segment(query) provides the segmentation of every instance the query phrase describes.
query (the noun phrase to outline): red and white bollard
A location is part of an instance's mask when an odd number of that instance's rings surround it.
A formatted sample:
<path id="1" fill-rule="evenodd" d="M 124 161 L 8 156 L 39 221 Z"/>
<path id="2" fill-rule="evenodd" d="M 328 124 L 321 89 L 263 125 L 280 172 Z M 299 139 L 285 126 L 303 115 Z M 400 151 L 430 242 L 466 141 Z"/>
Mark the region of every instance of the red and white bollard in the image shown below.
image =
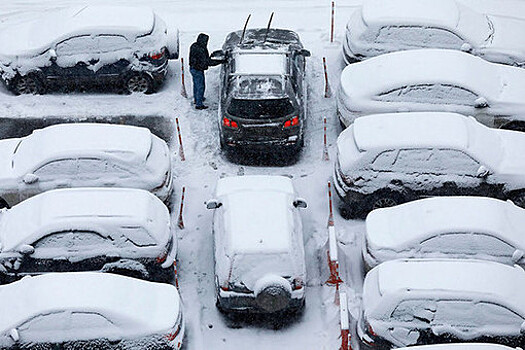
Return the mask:
<path id="1" fill-rule="evenodd" d="M 335 1 L 332 1 L 331 4 L 331 21 L 330 38 L 330 42 L 333 43 L 334 39 L 334 35 L 335 17 Z"/>
<path id="2" fill-rule="evenodd" d="M 179 153 L 181 160 L 181 161 L 185 161 L 185 157 L 184 153 L 182 140 L 181 133 L 180 129 L 179 122 L 178 118 L 176 118 L 176 127 L 178 136 L 179 144 Z"/>
<path id="3" fill-rule="evenodd" d="M 328 181 L 328 193 L 329 211 L 329 215 L 328 222 L 327 226 L 330 227 L 330 226 L 334 226 L 334 222 L 333 209 L 332 198 L 331 183 L 332 182 Z"/>
<path id="4" fill-rule="evenodd" d="M 326 118 L 325 116 L 323 120 L 324 126 L 324 138 L 323 155 L 323 159 L 324 161 L 328 161 L 329 160 L 329 156 L 327 142 L 327 123 Z"/>
<path id="5" fill-rule="evenodd" d="M 326 59 L 327 58 L 323 57 L 323 65 L 325 81 L 325 88 L 324 97 L 326 98 L 330 98 L 331 96 L 331 90 L 329 85 L 327 69 Z"/>
<path id="6" fill-rule="evenodd" d="M 177 288 L 178 290 L 179 288 L 178 275 L 177 266 L 177 262 L 175 259 L 173 265 L 175 277 L 175 284 Z"/>
<path id="7" fill-rule="evenodd" d="M 340 294 L 340 319 L 341 337 L 341 341 L 342 339 L 340 350 L 351 350 L 351 343 L 350 345 L 351 338 L 349 328 L 348 304 L 346 293 L 342 292 Z"/>
<path id="8" fill-rule="evenodd" d="M 184 64 L 184 58 L 181 57 L 181 95 L 185 98 L 187 98 L 188 97 L 185 86 L 185 81 Z"/>
<path id="9" fill-rule="evenodd" d="M 185 187 L 183 187 L 182 190 L 181 200 L 179 213 L 177 225 L 181 230 L 184 229 L 183 214 L 183 209 L 185 193 Z"/>

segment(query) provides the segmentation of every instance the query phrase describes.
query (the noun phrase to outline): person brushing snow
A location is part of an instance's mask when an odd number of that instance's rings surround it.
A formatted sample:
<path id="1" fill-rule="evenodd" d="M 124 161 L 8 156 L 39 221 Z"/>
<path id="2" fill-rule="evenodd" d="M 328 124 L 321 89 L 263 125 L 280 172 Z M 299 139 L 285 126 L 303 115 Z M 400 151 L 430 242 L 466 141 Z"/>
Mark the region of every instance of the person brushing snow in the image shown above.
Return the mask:
<path id="1" fill-rule="evenodd" d="M 208 69 L 211 66 L 215 66 L 224 63 L 224 61 L 214 60 L 210 58 L 207 47 L 209 36 L 203 33 L 200 33 L 196 41 L 191 45 L 189 58 L 190 70 L 193 80 L 193 91 L 195 106 L 195 108 L 199 110 L 208 108 L 208 106 L 204 105 L 205 79 L 204 71 Z"/>

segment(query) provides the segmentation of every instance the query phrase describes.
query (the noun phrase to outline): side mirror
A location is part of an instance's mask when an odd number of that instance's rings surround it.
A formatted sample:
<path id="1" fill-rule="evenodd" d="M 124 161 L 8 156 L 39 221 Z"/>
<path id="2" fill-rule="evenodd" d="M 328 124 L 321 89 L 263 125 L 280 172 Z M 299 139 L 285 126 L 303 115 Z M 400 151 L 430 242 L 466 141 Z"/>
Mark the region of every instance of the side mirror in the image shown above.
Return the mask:
<path id="1" fill-rule="evenodd" d="M 311 55 L 310 51 L 306 49 L 301 49 L 295 52 L 299 55 L 301 55 L 305 57 L 310 57 Z"/>
<path id="2" fill-rule="evenodd" d="M 14 342 L 18 342 L 20 338 L 18 330 L 16 328 L 12 328 L 9 333 L 9 335 L 13 340 Z"/>
<path id="3" fill-rule="evenodd" d="M 469 53 L 472 52 L 473 48 L 472 45 L 466 42 L 462 44 L 460 48 L 461 51 Z"/>
<path id="4" fill-rule="evenodd" d="M 297 198 L 293 203 L 294 207 L 297 208 L 307 208 L 307 203 L 304 199 L 300 198 Z"/>
<path id="5" fill-rule="evenodd" d="M 55 62 L 57 58 L 57 55 L 55 50 L 53 49 L 51 49 L 47 52 L 49 52 L 49 59 L 51 62 Z"/>
<path id="6" fill-rule="evenodd" d="M 33 246 L 25 244 L 22 245 L 18 247 L 18 252 L 24 255 L 28 255 L 33 254 L 35 250 Z"/>
<path id="7" fill-rule="evenodd" d="M 25 175 L 24 174 L 23 181 L 26 184 L 32 184 L 37 182 L 38 180 L 38 176 L 34 174 L 30 173 L 29 173 Z"/>
<path id="8" fill-rule="evenodd" d="M 218 200 L 214 199 L 212 199 L 208 201 L 207 200 L 206 205 L 207 209 L 216 209 L 222 206 L 222 203 L 218 202 Z"/>
<path id="9" fill-rule="evenodd" d="M 478 97 L 474 102 L 474 107 L 477 108 L 485 108 L 489 106 L 488 101 L 483 97 Z"/>
<path id="10" fill-rule="evenodd" d="M 476 176 L 479 178 L 483 178 L 487 177 L 490 173 L 490 171 L 484 166 L 482 165 L 478 168 Z"/>
<path id="11" fill-rule="evenodd" d="M 216 50 L 215 52 L 214 50 L 210 56 L 210 58 L 214 60 L 223 61 L 226 59 L 226 55 L 224 51 L 222 50 Z"/>
<path id="12" fill-rule="evenodd" d="M 516 249 L 513 254 L 512 256 L 512 260 L 514 263 L 518 263 L 523 257 L 525 255 L 523 251 L 519 249 Z"/>

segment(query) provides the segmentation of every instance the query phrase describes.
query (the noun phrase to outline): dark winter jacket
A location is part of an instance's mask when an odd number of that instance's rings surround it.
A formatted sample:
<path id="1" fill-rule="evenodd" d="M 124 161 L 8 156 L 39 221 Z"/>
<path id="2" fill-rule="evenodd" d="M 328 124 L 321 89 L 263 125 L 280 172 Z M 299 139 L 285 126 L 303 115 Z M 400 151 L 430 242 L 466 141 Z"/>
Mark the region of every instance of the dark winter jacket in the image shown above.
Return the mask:
<path id="1" fill-rule="evenodd" d="M 190 50 L 189 63 L 191 68 L 201 71 L 207 70 L 209 66 L 214 66 L 218 65 L 222 63 L 222 61 L 212 60 L 210 57 L 207 49 L 207 45 L 209 37 L 208 35 L 202 33 L 199 34 L 196 42 L 191 45 Z"/>

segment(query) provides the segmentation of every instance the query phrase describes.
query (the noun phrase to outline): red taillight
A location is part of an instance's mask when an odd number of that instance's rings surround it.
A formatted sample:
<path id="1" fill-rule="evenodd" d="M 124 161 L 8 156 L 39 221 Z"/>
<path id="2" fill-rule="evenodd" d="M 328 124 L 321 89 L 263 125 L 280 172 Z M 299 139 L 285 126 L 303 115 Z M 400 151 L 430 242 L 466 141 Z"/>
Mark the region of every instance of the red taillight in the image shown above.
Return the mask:
<path id="1" fill-rule="evenodd" d="M 299 124 L 299 118 L 300 117 L 296 116 L 291 119 L 284 122 L 284 128 L 289 128 L 287 127 L 295 126 Z"/>
<path id="2" fill-rule="evenodd" d="M 226 284 L 225 286 L 221 286 L 220 289 L 224 291 L 229 291 L 229 288 Z"/>
<path id="3" fill-rule="evenodd" d="M 293 290 L 298 290 L 303 288 L 304 287 L 304 283 L 302 279 L 300 278 L 295 278 L 293 281 Z"/>
<path id="4" fill-rule="evenodd" d="M 239 128 L 238 123 L 225 117 L 223 119 L 223 125 L 227 127 L 235 128 Z"/>
<path id="5" fill-rule="evenodd" d="M 161 255 L 156 258 L 156 262 L 160 264 L 164 263 L 166 261 L 168 253 L 166 252 L 168 251 L 164 251 Z"/>
<path id="6" fill-rule="evenodd" d="M 370 324 L 367 324 L 369 323 L 365 321 L 365 322 L 367 329 L 368 333 L 373 336 L 377 336 L 377 335 L 373 330 Z"/>
<path id="7" fill-rule="evenodd" d="M 167 334 L 166 338 L 170 341 L 176 340 L 175 339 L 179 333 L 181 328 L 179 323 L 175 331 L 175 332 Z"/>
<path id="8" fill-rule="evenodd" d="M 151 53 L 149 54 L 150 58 L 154 60 L 157 60 L 162 58 L 164 54 L 164 50 L 159 51 L 161 52 L 157 52 Z"/>

